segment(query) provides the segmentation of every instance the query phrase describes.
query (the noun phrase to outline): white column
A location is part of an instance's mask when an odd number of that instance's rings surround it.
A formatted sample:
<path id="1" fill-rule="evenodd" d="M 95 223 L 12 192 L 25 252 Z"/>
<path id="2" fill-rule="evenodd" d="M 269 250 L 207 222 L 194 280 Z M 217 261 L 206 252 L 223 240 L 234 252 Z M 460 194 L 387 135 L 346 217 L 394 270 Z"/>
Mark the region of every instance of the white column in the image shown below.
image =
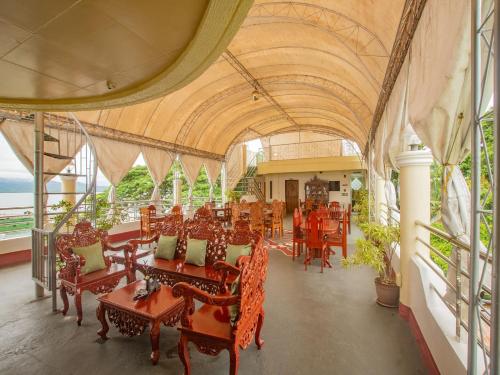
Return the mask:
<path id="1" fill-rule="evenodd" d="M 65 194 L 63 193 L 70 193 L 76 192 L 77 187 L 76 183 L 77 181 L 77 177 L 75 176 L 60 176 L 61 182 L 61 191 L 63 194 L 63 198 L 65 201 L 69 202 L 73 205 L 77 204 L 76 203 L 76 195 L 74 194 Z"/>
<path id="2" fill-rule="evenodd" d="M 375 217 L 376 221 L 383 224 L 387 223 L 387 218 L 385 213 L 387 209 L 387 203 L 385 193 L 385 180 L 377 174 L 375 176 L 376 181 L 375 182 L 375 195 L 374 193 L 375 199 Z"/>
<path id="3" fill-rule="evenodd" d="M 227 201 L 226 193 L 227 191 L 227 174 L 226 167 L 227 165 L 225 161 L 222 163 L 221 174 L 221 188 L 222 202 L 224 205 Z"/>
<path id="4" fill-rule="evenodd" d="M 181 180 L 179 171 L 175 171 L 174 173 L 173 186 L 173 197 L 174 195 L 173 201 L 174 205 L 181 205 L 182 203 L 182 180 Z"/>
<path id="5" fill-rule="evenodd" d="M 430 223 L 430 169 L 433 159 L 429 150 L 418 150 L 414 151 L 406 151 L 397 156 L 396 160 L 400 170 L 400 229 L 401 233 L 400 248 L 400 263 L 401 279 L 400 302 L 407 306 L 411 306 L 410 289 L 411 281 L 409 277 L 410 262 L 417 252 L 428 256 L 429 251 L 424 245 L 416 240 L 417 236 L 421 238 L 428 243 L 430 235 L 428 231 L 423 228 L 416 225 L 415 222 L 419 220 L 425 223 Z"/>

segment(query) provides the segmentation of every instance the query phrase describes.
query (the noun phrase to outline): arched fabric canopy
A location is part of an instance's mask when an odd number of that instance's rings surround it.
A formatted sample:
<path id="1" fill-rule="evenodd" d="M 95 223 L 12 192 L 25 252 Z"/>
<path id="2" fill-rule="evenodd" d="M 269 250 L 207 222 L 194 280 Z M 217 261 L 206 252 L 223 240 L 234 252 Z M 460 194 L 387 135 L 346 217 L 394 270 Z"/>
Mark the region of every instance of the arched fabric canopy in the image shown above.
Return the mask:
<path id="1" fill-rule="evenodd" d="M 198 78 L 176 92 L 145 103 L 120 108 L 78 113 L 80 120 L 108 129 L 115 130 L 208 152 L 218 155 L 225 155 L 231 145 L 238 141 L 290 131 L 309 130 L 338 135 L 356 142 L 361 146 L 366 143 L 404 5 L 405 0 L 351 1 L 331 1 L 309 0 L 304 2 L 274 1 L 259 1 L 252 6 L 243 24 L 225 52 Z"/>

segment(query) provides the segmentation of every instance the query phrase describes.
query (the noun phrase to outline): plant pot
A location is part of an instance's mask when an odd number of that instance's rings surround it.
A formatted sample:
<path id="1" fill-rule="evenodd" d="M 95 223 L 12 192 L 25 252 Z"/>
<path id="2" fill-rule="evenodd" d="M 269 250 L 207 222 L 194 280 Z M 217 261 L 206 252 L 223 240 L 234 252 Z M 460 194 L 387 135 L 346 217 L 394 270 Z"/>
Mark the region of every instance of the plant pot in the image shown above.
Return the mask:
<path id="1" fill-rule="evenodd" d="M 382 306 L 394 308 L 399 306 L 399 298 L 400 288 L 395 284 L 389 284 L 381 282 L 380 278 L 378 277 L 374 279 L 375 283 L 377 298 L 377 303 Z"/>

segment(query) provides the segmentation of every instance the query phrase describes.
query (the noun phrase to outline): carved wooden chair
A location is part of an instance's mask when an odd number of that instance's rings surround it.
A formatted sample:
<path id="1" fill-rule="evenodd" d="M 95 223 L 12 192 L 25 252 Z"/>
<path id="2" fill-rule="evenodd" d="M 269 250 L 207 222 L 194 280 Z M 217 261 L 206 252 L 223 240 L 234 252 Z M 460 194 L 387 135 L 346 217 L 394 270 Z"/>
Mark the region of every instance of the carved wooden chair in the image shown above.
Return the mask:
<path id="1" fill-rule="evenodd" d="M 252 229 L 253 230 L 258 231 L 262 233 L 262 236 L 264 236 L 265 230 L 264 216 L 262 207 L 259 205 L 254 204 L 250 206 L 250 225 Z"/>
<path id="2" fill-rule="evenodd" d="M 180 205 L 174 205 L 171 209 L 171 215 L 175 216 L 176 219 L 178 223 L 182 224 L 183 223 L 183 219 L 182 206 Z"/>
<path id="3" fill-rule="evenodd" d="M 301 226 L 302 220 L 301 209 L 295 208 L 293 216 L 292 242 L 292 260 L 294 261 L 296 256 L 300 256 L 302 251 L 303 244 L 305 244 L 305 235 L 303 230 Z"/>
<path id="4" fill-rule="evenodd" d="M 61 283 L 60 289 L 60 293 L 64 306 L 62 312 L 65 316 L 69 307 L 67 294 L 74 295 L 74 300 L 77 313 L 77 322 L 80 326 L 83 314 L 82 311 L 81 296 L 83 292 L 87 290 L 94 294 L 99 294 L 111 292 L 118 284 L 123 277 L 127 277 L 127 283 L 131 282 L 135 280 L 135 276 L 132 271 L 130 255 L 132 252 L 132 248 L 129 244 L 125 244 L 117 246 L 112 246 L 108 240 L 107 232 L 95 229 L 89 221 L 82 221 L 75 226 L 72 234 L 60 234 L 56 240 L 56 251 L 59 259 L 63 264 L 59 272 L 59 279 Z M 72 249 L 76 247 L 82 247 L 91 245 L 100 242 L 102 249 L 102 255 L 107 268 L 100 270 L 84 274 L 81 271 L 86 262 L 85 257 L 74 254 Z M 105 256 L 105 251 L 112 251 L 114 252 L 123 251 L 125 258 L 125 264 L 116 264 L 110 256 Z"/>
<path id="5" fill-rule="evenodd" d="M 283 235 L 283 214 L 282 203 L 276 200 L 274 200 L 272 204 L 272 215 L 268 218 L 266 223 L 266 227 L 270 229 L 272 238 L 274 238 L 277 230 L 278 232 L 278 238 L 281 238 Z"/>
<path id="6" fill-rule="evenodd" d="M 319 217 L 315 211 L 313 211 L 308 215 L 306 222 L 306 255 L 304 263 L 305 269 L 307 272 L 307 266 L 311 263 L 314 258 L 319 258 L 321 263 L 321 272 L 323 272 L 324 267 L 327 263 L 328 250 L 327 243 L 324 241 L 322 231 L 322 221 L 323 219 Z"/>
<path id="7" fill-rule="evenodd" d="M 339 225 L 339 230 L 335 233 L 324 236 L 324 241 L 325 239 L 327 247 L 340 247 L 342 250 L 342 255 L 345 259 L 347 256 L 347 239 L 348 227 L 347 220 L 348 214 L 346 213 L 342 214 L 341 225 Z M 333 218 L 329 220 L 334 220 Z"/>
<path id="8" fill-rule="evenodd" d="M 239 204 L 235 203 L 234 202 L 231 208 L 231 216 L 232 226 L 234 226 L 236 222 L 240 220 L 240 208 Z"/>
<path id="9" fill-rule="evenodd" d="M 237 375 L 239 366 L 239 348 L 246 349 L 254 337 L 257 346 L 260 350 L 264 343 L 260 336 L 264 320 L 264 312 L 263 305 L 265 297 L 264 285 L 267 274 L 268 252 L 264 249 L 261 238 L 254 250 L 253 257 L 239 257 L 241 270 L 224 262 L 217 262 L 217 268 L 241 275 L 234 295 L 223 295 L 213 296 L 201 290 L 186 283 L 177 283 L 172 290 L 175 297 L 184 297 L 185 305 L 181 318 L 180 339 L 178 346 L 179 356 L 185 368 L 184 375 L 191 374 L 188 342 L 193 342 L 198 351 L 211 356 L 216 356 L 223 350 L 228 350 L 230 355 L 230 375 Z M 228 307 L 233 305 L 237 307 L 237 316 L 231 319 Z M 195 311 L 194 299 L 205 304 Z"/>
<path id="10" fill-rule="evenodd" d="M 196 210 L 193 218 L 195 219 L 193 220 L 204 220 L 213 221 L 213 219 L 212 210 L 204 206 L 205 207 L 201 207 Z"/>
<path id="11" fill-rule="evenodd" d="M 332 201 L 329 205 L 330 213 L 330 218 L 337 220 L 341 220 L 341 213 L 342 215 L 340 203 L 336 201 Z"/>
<path id="12" fill-rule="evenodd" d="M 155 206 L 151 205 L 147 207 L 140 207 L 140 236 L 141 240 L 144 236 L 148 238 L 155 234 L 157 224 L 155 220 L 151 218 L 156 214 L 156 210 Z"/>

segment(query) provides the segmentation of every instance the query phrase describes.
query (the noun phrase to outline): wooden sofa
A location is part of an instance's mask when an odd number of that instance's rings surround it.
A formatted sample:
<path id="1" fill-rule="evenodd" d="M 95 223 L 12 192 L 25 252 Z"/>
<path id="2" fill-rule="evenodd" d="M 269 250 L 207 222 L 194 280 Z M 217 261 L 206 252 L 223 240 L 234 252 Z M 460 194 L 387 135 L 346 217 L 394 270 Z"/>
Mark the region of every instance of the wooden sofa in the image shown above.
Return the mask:
<path id="1" fill-rule="evenodd" d="M 77 324 L 81 325 L 83 313 L 82 314 L 81 294 L 86 290 L 94 294 L 108 293 L 114 289 L 123 277 L 127 277 L 128 282 L 135 280 L 135 276 L 132 270 L 130 257 L 132 253 L 132 246 L 125 244 L 118 246 L 112 246 L 108 240 L 107 232 L 93 228 L 90 222 L 83 221 L 75 225 L 73 233 L 59 235 L 56 240 L 56 250 L 58 258 L 62 265 L 59 271 L 58 275 L 60 282 L 60 293 L 64 306 L 62 312 L 65 316 L 69 307 L 67 294 L 74 295 L 74 300 L 77 313 Z M 100 241 L 102 248 L 104 261 L 107 268 L 82 275 L 81 269 L 85 264 L 85 260 L 83 256 L 79 256 L 73 253 L 72 248 L 77 247 L 81 247 L 94 244 Z M 115 262 L 112 257 L 105 255 L 107 251 L 116 252 L 121 252 L 124 257 L 123 265 Z"/>
<path id="2" fill-rule="evenodd" d="M 238 285 L 234 289 L 236 293 L 214 296 L 186 283 L 178 283 L 173 288 L 173 296 L 183 296 L 185 303 L 181 319 L 181 335 L 178 347 L 179 356 L 185 367 L 184 375 L 190 375 L 190 360 L 188 348 L 188 343 L 192 342 L 199 351 L 207 355 L 216 356 L 223 350 L 228 350 L 230 355 L 230 375 L 236 375 L 239 367 L 239 348 L 246 349 L 254 338 L 259 350 L 264 343 L 260 336 L 264 320 L 264 312 L 263 305 L 265 297 L 264 285 L 267 273 L 268 259 L 268 254 L 260 237 L 252 255 L 238 258 L 241 269 L 236 268 L 224 262 L 218 262 L 214 265 L 220 270 L 240 274 Z M 231 322 L 228 306 L 236 305 L 237 311 L 236 319 Z M 205 303 L 199 309 L 195 310 L 194 299 Z"/>
<path id="3" fill-rule="evenodd" d="M 226 283 L 231 283 L 236 276 L 228 274 L 223 278 L 215 265 L 217 261 L 225 260 L 227 244 L 233 244 L 238 245 L 251 243 L 253 250 L 260 238 L 259 234 L 250 230 L 247 222 L 242 221 L 237 224 L 233 230 L 225 230 L 219 221 L 214 221 L 211 215 L 205 215 L 204 209 L 200 209 L 192 220 L 187 220 L 181 225 L 175 222 L 166 221 L 153 238 L 145 240 L 130 240 L 129 243 L 132 248 L 132 261 L 135 268 L 144 274 L 147 273 L 157 278 L 163 284 L 172 286 L 179 282 L 185 282 L 195 286 L 211 294 L 218 294 Z M 140 258 L 136 258 L 135 253 L 139 245 L 152 244 L 157 244 L 160 235 L 174 236 L 178 237 L 176 252 L 173 261 L 154 257 L 154 255 L 150 255 Z M 184 263 L 187 245 L 187 238 L 207 240 L 207 249 L 205 261 L 205 266 L 198 266 Z"/>

